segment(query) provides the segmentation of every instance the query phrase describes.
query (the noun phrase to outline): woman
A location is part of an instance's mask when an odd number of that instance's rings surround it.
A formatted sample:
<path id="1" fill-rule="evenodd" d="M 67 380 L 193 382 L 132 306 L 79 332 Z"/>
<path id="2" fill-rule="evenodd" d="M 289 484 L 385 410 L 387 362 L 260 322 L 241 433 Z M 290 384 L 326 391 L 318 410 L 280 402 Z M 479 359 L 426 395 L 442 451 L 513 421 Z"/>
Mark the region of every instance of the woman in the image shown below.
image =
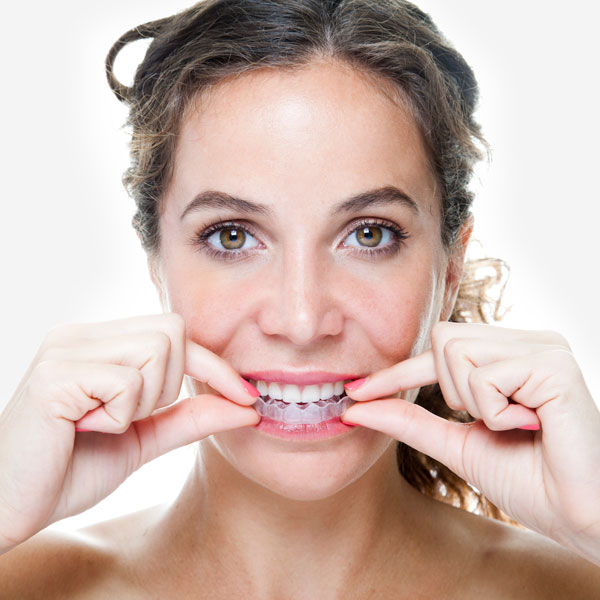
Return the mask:
<path id="1" fill-rule="evenodd" d="M 124 180 L 138 207 L 134 222 L 166 314 L 56 329 L 47 336 L 0 421 L 0 572 L 7 597 L 98 597 L 112 591 L 119 597 L 485 597 L 592 597 L 600 586 L 600 532 L 598 464 L 600 416 L 565 340 L 556 333 L 506 330 L 482 324 L 447 322 L 476 318 L 480 294 L 467 294 L 464 255 L 472 228 L 468 183 L 483 140 L 473 117 L 478 92 L 471 70 L 420 10 L 402 0 L 370 2 L 214 0 L 126 33 L 113 47 L 107 61 L 110 86 L 130 107 L 132 164 Z M 90 527 L 74 538 L 41 532 L 47 525 L 96 504 L 141 465 L 174 448 L 199 440 L 197 461 L 177 502 Z M 118 82 L 111 69 L 122 45 L 141 37 L 155 38 L 129 89 Z M 504 523 L 496 507 L 537 535 Z M 459 505 L 500 518 L 494 521 L 450 505 Z M 184 378 L 189 398 L 175 404 Z"/>

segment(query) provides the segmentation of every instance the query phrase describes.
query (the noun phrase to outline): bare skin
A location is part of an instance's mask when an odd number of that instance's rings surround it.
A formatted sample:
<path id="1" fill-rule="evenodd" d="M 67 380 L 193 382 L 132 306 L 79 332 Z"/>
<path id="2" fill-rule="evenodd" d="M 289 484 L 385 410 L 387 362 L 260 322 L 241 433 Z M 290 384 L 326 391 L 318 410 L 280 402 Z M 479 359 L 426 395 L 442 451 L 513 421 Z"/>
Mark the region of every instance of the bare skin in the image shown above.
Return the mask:
<path id="1" fill-rule="evenodd" d="M 180 563 L 173 552 L 179 530 L 164 531 L 170 522 L 176 522 L 179 503 L 155 507 L 96 525 L 70 535 L 54 532 L 43 532 L 4 556 L 0 564 L 0 575 L 6 584 L 1 597 L 7 599 L 62 598 L 101 599 L 115 596 L 134 600 L 164 597 L 226 599 L 259 598 L 346 598 L 353 600 L 380 598 L 442 599 L 447 600 L 508 599 L 595 598 L 600 582 L 597 568 L 542 536 L 480 517 L 424 497 L 414 498 L 422 508 L 422 518 L 412 523 L 420 527 L 419 538 L 430 540 L 430 546 L 418 548 L 415 543 L 408 552 L 398 536 L 406 533 L 406 525 L 393 515 L 386 523 L 386 532 L 352 576 L 352 569 L 335 594 L 324 588 L 315 596 L 305 589 L 291 593 L 275 590 L 266 595 L 259 593 L 257 583 L 235 562 L 240 548 L 230 539 L 211 536 L 212 544 L 185 548 L 194 555 L 194 560 Z M 215 556 L 216 543 L 232 558 L 224 563 Z"/>
<path id="2" fill-rule="evenodd" d="M 229 363 L 240 374 L 267 368 L 295 371 L 341 369 L 362 376 L 396 364 L 425 349 L 434 323 L 449 318 L 455 299 L 471 222 L 462 229 L 461 244 L 449 254 L 440 241 L 439 199 L 420 136 L 409 111 L 385 97 L 373 84 L 346 66 L 319 61 L 296 73 L 254 73 L 218 87 L 185 121 L 177 148 L 174 178 L 165 198 L 160 255 L 149 267 L 166 309 L 182 316 L 188 339 Z M 377 430 L 359 426 L 336 438 L 315 442 L 284 441 L 263 435 L 248 423 L 215 433 L 200 442 L 196 466 L 175 503 L 93 526 L 71 537 L 42 532 L 0 558 L 0 579 L 8 582 L 7 597 L 124 598 L 251 598 L 303 600 L 311 598 L 516 598 L 589 597 L 600 588 L 599 569 L 543 537 L 479 517 L 422 496 L 398 476 L 394 439 Z M 249 221 L 257 246 L 232 260 L 218 260 L 192 239 L 212 222 Z M 349 243 L 351 227 L 366 217 L 400 225 L 410 234 L 398 252 L 368 257 Z M 395 185 L 414 201 L 416 210 L 405 203 L 381 203 L 333 216 L 332 210 L 344 197 L 385 185 Z M 271 213 L 250 216 L 225 206 L 208 206 L 181 215 L 202 190 L 220 190 L 265 206 Z M 212 391 L 187 373 L 190 395 Z M 402 396 L 409 401 L 416 396 L 414 389 Z"/>

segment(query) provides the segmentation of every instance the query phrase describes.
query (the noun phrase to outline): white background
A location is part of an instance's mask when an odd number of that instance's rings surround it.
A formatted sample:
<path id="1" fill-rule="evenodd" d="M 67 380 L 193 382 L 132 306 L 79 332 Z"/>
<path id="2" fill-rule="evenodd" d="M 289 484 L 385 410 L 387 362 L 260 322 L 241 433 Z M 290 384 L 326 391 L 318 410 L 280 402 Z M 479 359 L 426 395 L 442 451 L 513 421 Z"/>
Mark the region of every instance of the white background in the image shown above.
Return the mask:
<path id="1" fill-rule="evenodd" d="M 2 121 L 2 205 L 0 255 L 2 262 L 2 369 L 0 407 L 9 399 L 48 328 L 60 323 L 103 320 L 161 311 L 147 274 L 145 256 L 129 223 L 134 209 L 119 180 L 128 162 L 125 108 L 114 98 L 105 81 L 103 58 L 113 42 L 127 29 L 187 7 L 189 3 L 173 0 L 36 1 L 3 8 L 3 32 L 0 38 L 2 90 L 0 97 Z M 493 164 L 481 167 L 476 185 L 475 232 L 489 255 L 502 257 L 513 269 L 506 298 L 513 308 L 503 322 L 510 327 L 560 330 L 571 343 L 597 401 L 600 397 L 598 299 L 600 288 L 598 281 L 600 196 L 598 189 L 600 125 L 596 2 L 584 1 L 538 1 L 424 0 L 420 3 L 473 66 L 481 87 L 479 119 L 493 148 Z M 143 468 L 94 509 L 53 526 L 70 528 L 163 501 L 175 495 L 193 458 L 191 446 L 172 453 Z M 117 64 L 120 79 L 129 82 L 140 53 L 132 49 Z"/>

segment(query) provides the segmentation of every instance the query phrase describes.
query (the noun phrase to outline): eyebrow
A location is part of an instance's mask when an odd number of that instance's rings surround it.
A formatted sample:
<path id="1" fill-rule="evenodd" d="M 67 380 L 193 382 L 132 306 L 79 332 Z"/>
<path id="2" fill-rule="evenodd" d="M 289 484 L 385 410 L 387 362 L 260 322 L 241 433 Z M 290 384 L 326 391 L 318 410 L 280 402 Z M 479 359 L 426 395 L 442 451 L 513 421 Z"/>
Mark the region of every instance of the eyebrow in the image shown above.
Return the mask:
<path id="1" fill-rule="evenodd" d="M 356 212 L 374 205 L 378 205 L 399 204 L 407 207 L 412 210 L 415 214 L 420 215 L 420 210 L 418 204 L 407 194 L 398 188 L 390 185 L 366 191 L 353 196 L 333 207 L 331 214 L 334 215 L 341 213 Z"/>
<path id="2" fill-rule="evenodd" d="M 264 216 L 268 216 L 272 214 L 272 210 L 264 205 L 248 201 L 223 192 L 208 190 L 197 195 L 187 206 L 181 215 L 180 220 L 183 220 L 185 216 L 191 212 L 209 208 L 228 209 L 233 209 L 237 212 L 244 214 L 259 214 Z"/>
<path id="3" fill-rule="evenodd" d="M 334 206 L 331 211 L 332 215 L 359 211 L 374 205 L 400 204 L 407 207 L 419 216 L 420 212 L 418 205 L 411 197 L 395 186 L 386 186 L 362 192 L 349 198 Z M 271 216 L 273 211 L 265 205 L 253 202 L 219 191 L 208 190 L 198 194 L 187 206 L 181 215 L 180 221 L 191 212 L 210 208 L 231 209 L 244 214 Z"/>

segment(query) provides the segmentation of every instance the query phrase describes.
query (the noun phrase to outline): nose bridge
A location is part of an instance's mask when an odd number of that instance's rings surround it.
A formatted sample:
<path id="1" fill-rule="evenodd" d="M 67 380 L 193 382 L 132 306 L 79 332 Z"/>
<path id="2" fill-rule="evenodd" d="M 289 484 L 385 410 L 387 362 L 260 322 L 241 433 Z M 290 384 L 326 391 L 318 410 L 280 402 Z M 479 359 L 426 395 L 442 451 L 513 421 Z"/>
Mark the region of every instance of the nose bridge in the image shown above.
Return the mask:
<path id="1" fill-rule="evenodd" d="M 281 305 L 283 321 L 289 337 L 297 343 L 306 343 L 315 337 L 318 327 L 318 323 L 322 306 L 321 295 L 323 288 L 319 289 L 319 266 L 314 253 L 306 248 L 297 246 L 284 256 L 283 265 L 281 297 Z"/>
<path id="2" fill-rule="evenodd" d="M 288 318 L 305 319 L 315 316 L 315 310 L 320 304 L 319 293 L 324 291 L 322 286 L 319 290 L 319 280 L 323 278 L 318 276 L 320 270 L 317 258 L 313 253 L 308 251 L 304 248 L 296 248 L 294 252 L 290 252 L 283 259 L 282 292 L 287 301 Z"/>
<path id="3" fill-rule="evenodd" d="M 314 248 L 297 243 L 282 254 L 280 264 L 280 271 L 277 275 L 278 283 L 274 290 L 271 323 L 266 323 L 269 331 L 286 337 L 296 345 L 305 345 L 325 335 L 335 335 L 341 331 L 342 323 L 340 311 L 332 303 L 328 288 L 331 282 L 327 279 L 327 261 L 320 257 Z"/>

